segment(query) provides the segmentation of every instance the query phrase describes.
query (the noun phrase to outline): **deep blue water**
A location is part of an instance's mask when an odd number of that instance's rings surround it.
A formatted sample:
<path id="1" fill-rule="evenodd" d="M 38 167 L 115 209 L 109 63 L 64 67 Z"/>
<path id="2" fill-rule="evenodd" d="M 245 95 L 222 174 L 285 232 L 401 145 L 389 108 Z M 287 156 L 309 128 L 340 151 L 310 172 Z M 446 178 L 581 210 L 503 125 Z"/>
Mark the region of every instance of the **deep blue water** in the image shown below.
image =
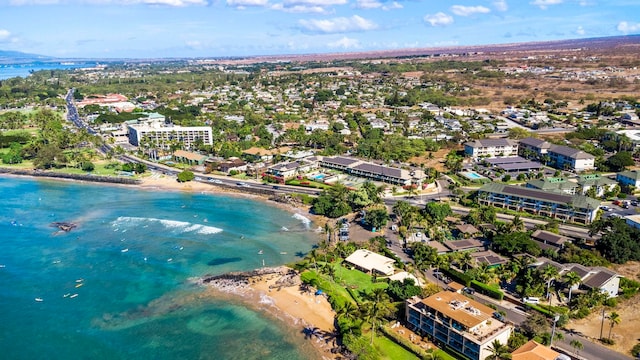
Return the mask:
<path id="1" fill-rule="evenodd" d="M 88 63 L 82 62 L 70 64 L 65 64 L 57 62 L 50 63 L 34 62 L 35 63 L 17 64 L 0 64 L 0 80 L 16 77 L 27 77 L 30 73 L 32 71 L 48 70 L 71 69 L 87 67 L 92 67 L 96 65 L 96 63 Z"/>
<path id="2" fill-rule="evenodd" d="M 296 253 L 306 253 L 318 238 L 306 219 L 259 201 L 244 198 L 173 192 L 144 191 L 132 188 L 33 179 L 0 177 L 0 316 L 0 357 L 8 359 L 67 359 L 71 358 L 104 359 L 303 359 L 311 356 L 300 345 L 290 329 L 238 304 L 202 297 L 202 289 L 188 280 L 201 275 L 253 269 L 262 265 L 277 265 L 296 260 Z M 70 221 L 78 224 L 77 228 L 65 234 L 50 226 L 53 221 Z"/>

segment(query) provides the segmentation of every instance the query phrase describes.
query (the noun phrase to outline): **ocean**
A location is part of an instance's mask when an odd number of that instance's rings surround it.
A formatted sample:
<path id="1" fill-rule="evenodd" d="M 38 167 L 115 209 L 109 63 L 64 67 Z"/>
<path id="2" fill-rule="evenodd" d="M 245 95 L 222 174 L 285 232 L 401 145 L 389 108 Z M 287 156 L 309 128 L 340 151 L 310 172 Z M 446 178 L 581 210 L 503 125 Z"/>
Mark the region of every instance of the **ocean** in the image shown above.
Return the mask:
<path id="1" fill-rule="evenodd" d="M 314 357 L 300 338 L 299 329 L 290 329 L 283 324 L 237 303 L 202 296 L 203 289 L 189 280 L 202 275 L 254 269 L 263 265 L 272 266 L 293 262 L 312 248 L 318 237 L 309 220 L 301 214 L 290 213 L 261 201 L 240 197 L 193 193 L 150 191 L 133 188 L 27 178 L 0 177 L 0 237 L 2 244 L 0 255 L 0 357 L 7 359 L 60 359 L 79 358 L 102 359 L 305 359 Z M 66 233 L 50 225 L 54 222 L 73 222 L 78 226 Z"/>
<path id="2" fill-rule="evenodd" d="M 95 62 L 64 63 L 59 62 L 32 62 L 34 63 L 16 64 L 0 64 L 0 80 L 16 77 L 28 77 L 32 71 L 51 70 L 63 70 L 92 67 L 97 66 Z"/>

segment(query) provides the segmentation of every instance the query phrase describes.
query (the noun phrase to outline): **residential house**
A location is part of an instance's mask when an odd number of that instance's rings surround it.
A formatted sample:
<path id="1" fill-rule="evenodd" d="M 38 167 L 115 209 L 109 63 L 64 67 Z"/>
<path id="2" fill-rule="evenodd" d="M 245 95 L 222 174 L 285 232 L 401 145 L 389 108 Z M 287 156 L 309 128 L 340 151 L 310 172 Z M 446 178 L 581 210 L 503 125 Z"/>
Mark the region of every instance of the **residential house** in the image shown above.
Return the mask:
<path id="1" fill-rule="evenodd" d="M 476 264 L 486 264 L 490 267 L 495 267 L 507 264 L 509 260 L 506 258 L 490 250 L 485 251 L 480 251 L 472 252 L 471 255 L 474 260 Z"/>
<path id="2" fill-rule="evenodd" d="M 269 162 L 273 161 L 275 155 L 283 154 L 287 153 L 290 149 L 289 147 L 286 147 L 271 149 L 270 150 L 256 147 L 252 147 L 243 151 L 242 156 L 246 161 L 253 162 L 257 162 L 262 161 Z"/>
<path id="3" fill-rule="evenodd" d="M 305 174 L 309 172 L 318 168 L 317 162 L 309 162 L 302 160 L 297 161 L 277 164 L 272 166 L 268 168 L 268 173 L 278 178 L 284 179 L 288 179 L 300 174 Z"/>
<path id="4" fill-rule="evenodd" d="M 537 242 L 541 249 L 549 249 L 556 252 L 563 248 L 566 242 L 571 242 L 571 238 L 543 230 L 535 230 L 531 235 L 531 239 Z"/>
<path id="5" fill-rule="evenodd" d="M 380 274 L 389 276 L 394 274 L 394 266 L 395 260 L 365 249 L 358 249 L 346 258 L 345 262 L 352 265 L 362 271 L 371 274 Z"/>
<path id="6" fill-rule="evenodd" d="M 488 183 L 478 190 L 478 194 L 477 201 L 482 205 L 486 205 L 506 208 L 517 211 L 523 211 L 538 215 L 545 216 L 565 221 L 588 224 L 594 221 L 600 204 L 600 201 L 581 195 L 567 195 L 522 187 L 495 183 Z"/>
<path id="7" fill-rule="evenodd" d="M 511 360 L 559 360 L 563 359 L 562 354 L 559 353 L 551 349 L 551 348 L 538 343 L 533 340 L 529 341 L 517 349 L 512 352 Z"/>
<path id="8" fill-rule="evenodd" d="M 451 251 L 454 252 L 467 251 L 471 251 L 484 250 L 484 245 L 481 241 L 474 239 L 465 239 L 461 240 L 447 240 L 442 242 L 443 245 Z"/>
<path id="9" fill-rule="evenodd" d="M 457 232 L 458 237 L 466 238 L 473 237 L 479 234 L 480 232 L 477 228 L 470 224 L 460 224 L 455 226 L 456 234 Z"/>
<path id="10" fill-rule="evenodd" d="M 578 264 L 573 263 L 563 264 L 558 263 L 543 257 L 536 260 L 531 266 L 542 268 L 549 266 L 555 267 L 558 271 L 557 279 L 561 279 L 565 275 L 570 272 L 574 272 L 581 278 L 581 282 L 573 287 L 574 290 L 580 287 L 587 289 L 597 289 L 611 298 L 618 295 L 620 279 L 622 276 L 611 270 L 603 267 L 588 267 Z"/>
<path id="11" fill-rule="evenodd" d="M 456 292 L 442 291 L 424 299 L 416 297 L 411 298 L 406 301 L 406 319 L 408 323 L 408 327 L 420 334 L 425 335 L 435 342 L 444 344 L 469 359 L 474 360 L 486 359 L 490 354 L 489 347 L 492 342 L 497 341 L 502 344 L 506 344 L 513 330 L 513 327 L 492 317 L 494 310 L 485 305 Z"/>
<path id="12" fill-rule="evenodd" d="M 518 141 L 507 139 L 480 139 L 465 143 L 464 145 L 465 155 L 475 158 L 484 157 L 494 157 L 515 156 L 518 152 Z"/>

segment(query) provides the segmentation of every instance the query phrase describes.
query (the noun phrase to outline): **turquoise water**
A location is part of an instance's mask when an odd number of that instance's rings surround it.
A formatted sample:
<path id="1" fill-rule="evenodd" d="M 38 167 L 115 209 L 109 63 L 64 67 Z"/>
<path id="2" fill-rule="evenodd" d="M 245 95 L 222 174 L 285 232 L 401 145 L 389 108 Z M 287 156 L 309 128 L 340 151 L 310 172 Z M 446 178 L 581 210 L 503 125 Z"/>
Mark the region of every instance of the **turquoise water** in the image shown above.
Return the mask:
<path id="1" fill-rule="evenodd" d="M 464 175 L 468 178 L 472 180 L 475 180 L 483 178 L 484 177 L 474 172 L 465 172 Z"/>
<path id="2" fill-rule="evenodd" d="M 199 194 L 155 192 L 123 187 L 0 177 L 0 238 L 3 246 L 0 255 L 0 341 L 1 357 L 9 359 L 65 359 L 72 358 L 113 359 L 147 358 L 160 359 L 302 359 L 311 357 L 289 329 L 237 304 L 203 297 L 201 288 L 191 283 L 189 279 L 200 275 L 252 269 L 263 265 L 277 265 L 292 261 L 309 250 L 317 238 L 307 219 L 250 199 Z M 50 223 L 56 221 L 70 221 L 78 224 L 77 228 L 67 233 L 57 231 Z"/>

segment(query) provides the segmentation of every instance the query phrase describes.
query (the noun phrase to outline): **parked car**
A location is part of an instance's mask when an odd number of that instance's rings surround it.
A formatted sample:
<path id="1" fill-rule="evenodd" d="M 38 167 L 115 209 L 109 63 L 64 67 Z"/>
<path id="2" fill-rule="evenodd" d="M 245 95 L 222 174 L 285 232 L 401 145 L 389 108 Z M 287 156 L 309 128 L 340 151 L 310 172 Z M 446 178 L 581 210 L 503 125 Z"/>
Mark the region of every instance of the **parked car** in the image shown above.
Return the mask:
<path id="1" fill-rule="evenodd" d="M 604 211 L 612 211 L 613 209 L 608 206 L 604 205 L 606 206 L 601 206 L 600 209 Z"/>
<path id="2" fill-rule="evenodd" d="M 629 203 L 633 206 L 638 206 L 638 202 L 634 200 Z"/>
<path id="3" fill-rule="evenodd" d="M 464 290 L 462 291 L 468 294 L 471 295 L 475 294 L 475 289 L 469 287 L 465 287 L 461 290 Z"/>
<path id="4" fill-rule="evenodd" d="M 523 300 L 524 303 L 535 304 L 539 304 L 540 302 L 539 298 L 533 297 L 524 297 Z"/>
<path id="5" fill-rule="evenodd" d="M 495 311 L 497 312 L 493 312 L 493 317 L 498 320 L 502 322 L 504 322 L 506 320 L 504 316 L 504 315 L 499 312 Z"/>

